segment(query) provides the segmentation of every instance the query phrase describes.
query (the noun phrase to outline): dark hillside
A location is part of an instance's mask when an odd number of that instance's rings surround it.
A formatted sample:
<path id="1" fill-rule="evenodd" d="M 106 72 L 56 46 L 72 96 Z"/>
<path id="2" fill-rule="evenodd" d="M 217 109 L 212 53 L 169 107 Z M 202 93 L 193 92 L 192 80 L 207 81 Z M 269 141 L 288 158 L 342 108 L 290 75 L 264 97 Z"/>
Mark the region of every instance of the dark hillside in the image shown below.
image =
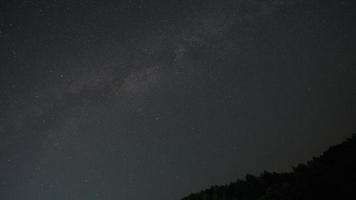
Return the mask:
<path id="1" fill-rule="evenodd" d="M 319 157 L 313 159 L 305 164 L 301 164 L 293 168 L 293 172 L 287 173 L 275 173 L 265 172 L 258 177 L 251 175 L 246 175 L 245 180 L 239 180 L 226 186 L 214 186 L 204 191 L 187 196 L 182 200 L 288 200 L 321 199 L 356 199 L 355 188 L 356 190 L 356 133 L 353 137 L 338 145 L 330 147 L 325 153 Z"/>

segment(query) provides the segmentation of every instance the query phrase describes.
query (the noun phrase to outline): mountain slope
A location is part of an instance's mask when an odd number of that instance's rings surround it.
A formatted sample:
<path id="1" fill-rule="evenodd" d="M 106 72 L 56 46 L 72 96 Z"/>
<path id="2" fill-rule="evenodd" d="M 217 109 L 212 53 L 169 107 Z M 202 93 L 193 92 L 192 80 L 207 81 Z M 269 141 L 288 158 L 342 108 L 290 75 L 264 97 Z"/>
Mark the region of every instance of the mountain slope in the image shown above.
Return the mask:
<path id="1" fill-rule="evenodd" d="M 288 173 L 273 173 L 265 172 L 258 177 L 251 175 L 247 175 L 245 180 L 239 180 L 226 186 L 214 186 L 209 189 L 187 196 L 181 200 L 293 200 L 316 199 L 356 199 L 356 166 L 356 133 L 352 137 L 341 144 L 331 147 L 324 153 L 320 157 L 314 158 L 306 164 L 300 164 L 296 167 L 294 167 L 292 172 Z"/>

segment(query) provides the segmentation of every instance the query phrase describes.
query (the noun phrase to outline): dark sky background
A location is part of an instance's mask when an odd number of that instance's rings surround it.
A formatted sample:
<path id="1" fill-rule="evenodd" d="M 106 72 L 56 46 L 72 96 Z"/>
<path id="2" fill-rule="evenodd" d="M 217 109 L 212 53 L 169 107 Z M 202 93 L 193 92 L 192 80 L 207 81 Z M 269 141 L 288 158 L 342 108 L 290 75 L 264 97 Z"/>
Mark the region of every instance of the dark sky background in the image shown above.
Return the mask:
<path id="1" fill-rule="evenodd" d="M 177 199 L 212 185 L 228 183 L 247 173 L 258 174 L 264 170 L 284 171 L 321 153 L 330 145 L 339 143 L 356 131 L 356 62 L 355 25 L 352 19 L 356 17 L 354 0 L 263 0 L 219 0 L 181 1 L 135 0 L 128 1 L 52 0 L 1 0 L 0 5 L 0 198 L 11 200 L 83 200 L 96 199 L 100 200 Z"/>

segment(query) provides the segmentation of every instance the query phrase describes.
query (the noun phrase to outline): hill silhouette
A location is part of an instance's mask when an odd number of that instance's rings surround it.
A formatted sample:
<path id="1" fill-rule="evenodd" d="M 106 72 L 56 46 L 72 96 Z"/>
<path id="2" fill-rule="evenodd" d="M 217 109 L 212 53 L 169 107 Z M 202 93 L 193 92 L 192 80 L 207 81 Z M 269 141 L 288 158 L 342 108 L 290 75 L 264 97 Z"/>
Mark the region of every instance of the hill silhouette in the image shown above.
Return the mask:
<path id="1" fill-rule="evenodd" d="M 230 184 L 222 186 L 214 186 L 209 189 L 187 196 L 181 200 L 282 200 L 337 199 L 356 199 L 356 133 L 351 138 L 340 144 L 331 147 L 319 157 L 315 157 L 310 161 L 305 164 L 300 164 L 293 168 L 292 172 L 286 173 L 276 173 L 264 172 L 258 177 L 248 174 L 244 180 L 238 180 Z"/>

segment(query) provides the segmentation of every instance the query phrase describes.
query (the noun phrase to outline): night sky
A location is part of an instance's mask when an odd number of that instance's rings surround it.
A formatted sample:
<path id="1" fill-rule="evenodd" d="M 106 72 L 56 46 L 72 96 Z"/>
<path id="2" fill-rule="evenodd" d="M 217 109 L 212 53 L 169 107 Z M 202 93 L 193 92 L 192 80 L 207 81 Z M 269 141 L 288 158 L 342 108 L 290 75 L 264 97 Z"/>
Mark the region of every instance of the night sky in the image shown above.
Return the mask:
<path id="1" fill-rule="evenodd" d="M 109 1 L 71 0 L 0 0 L 0 200 L 114 200 L 159 200 L 178 199 L 213 185 L 228 183 L 242 177 L 247 173 L 258 174 L 265 170 L 282 172 L 323 152 L 330 145 L 339 143 L 356 131 L 356 28 L 352 19 L 356 17 L 354 0 L 232 0 L 166 1 L 152 0 Z"/>

